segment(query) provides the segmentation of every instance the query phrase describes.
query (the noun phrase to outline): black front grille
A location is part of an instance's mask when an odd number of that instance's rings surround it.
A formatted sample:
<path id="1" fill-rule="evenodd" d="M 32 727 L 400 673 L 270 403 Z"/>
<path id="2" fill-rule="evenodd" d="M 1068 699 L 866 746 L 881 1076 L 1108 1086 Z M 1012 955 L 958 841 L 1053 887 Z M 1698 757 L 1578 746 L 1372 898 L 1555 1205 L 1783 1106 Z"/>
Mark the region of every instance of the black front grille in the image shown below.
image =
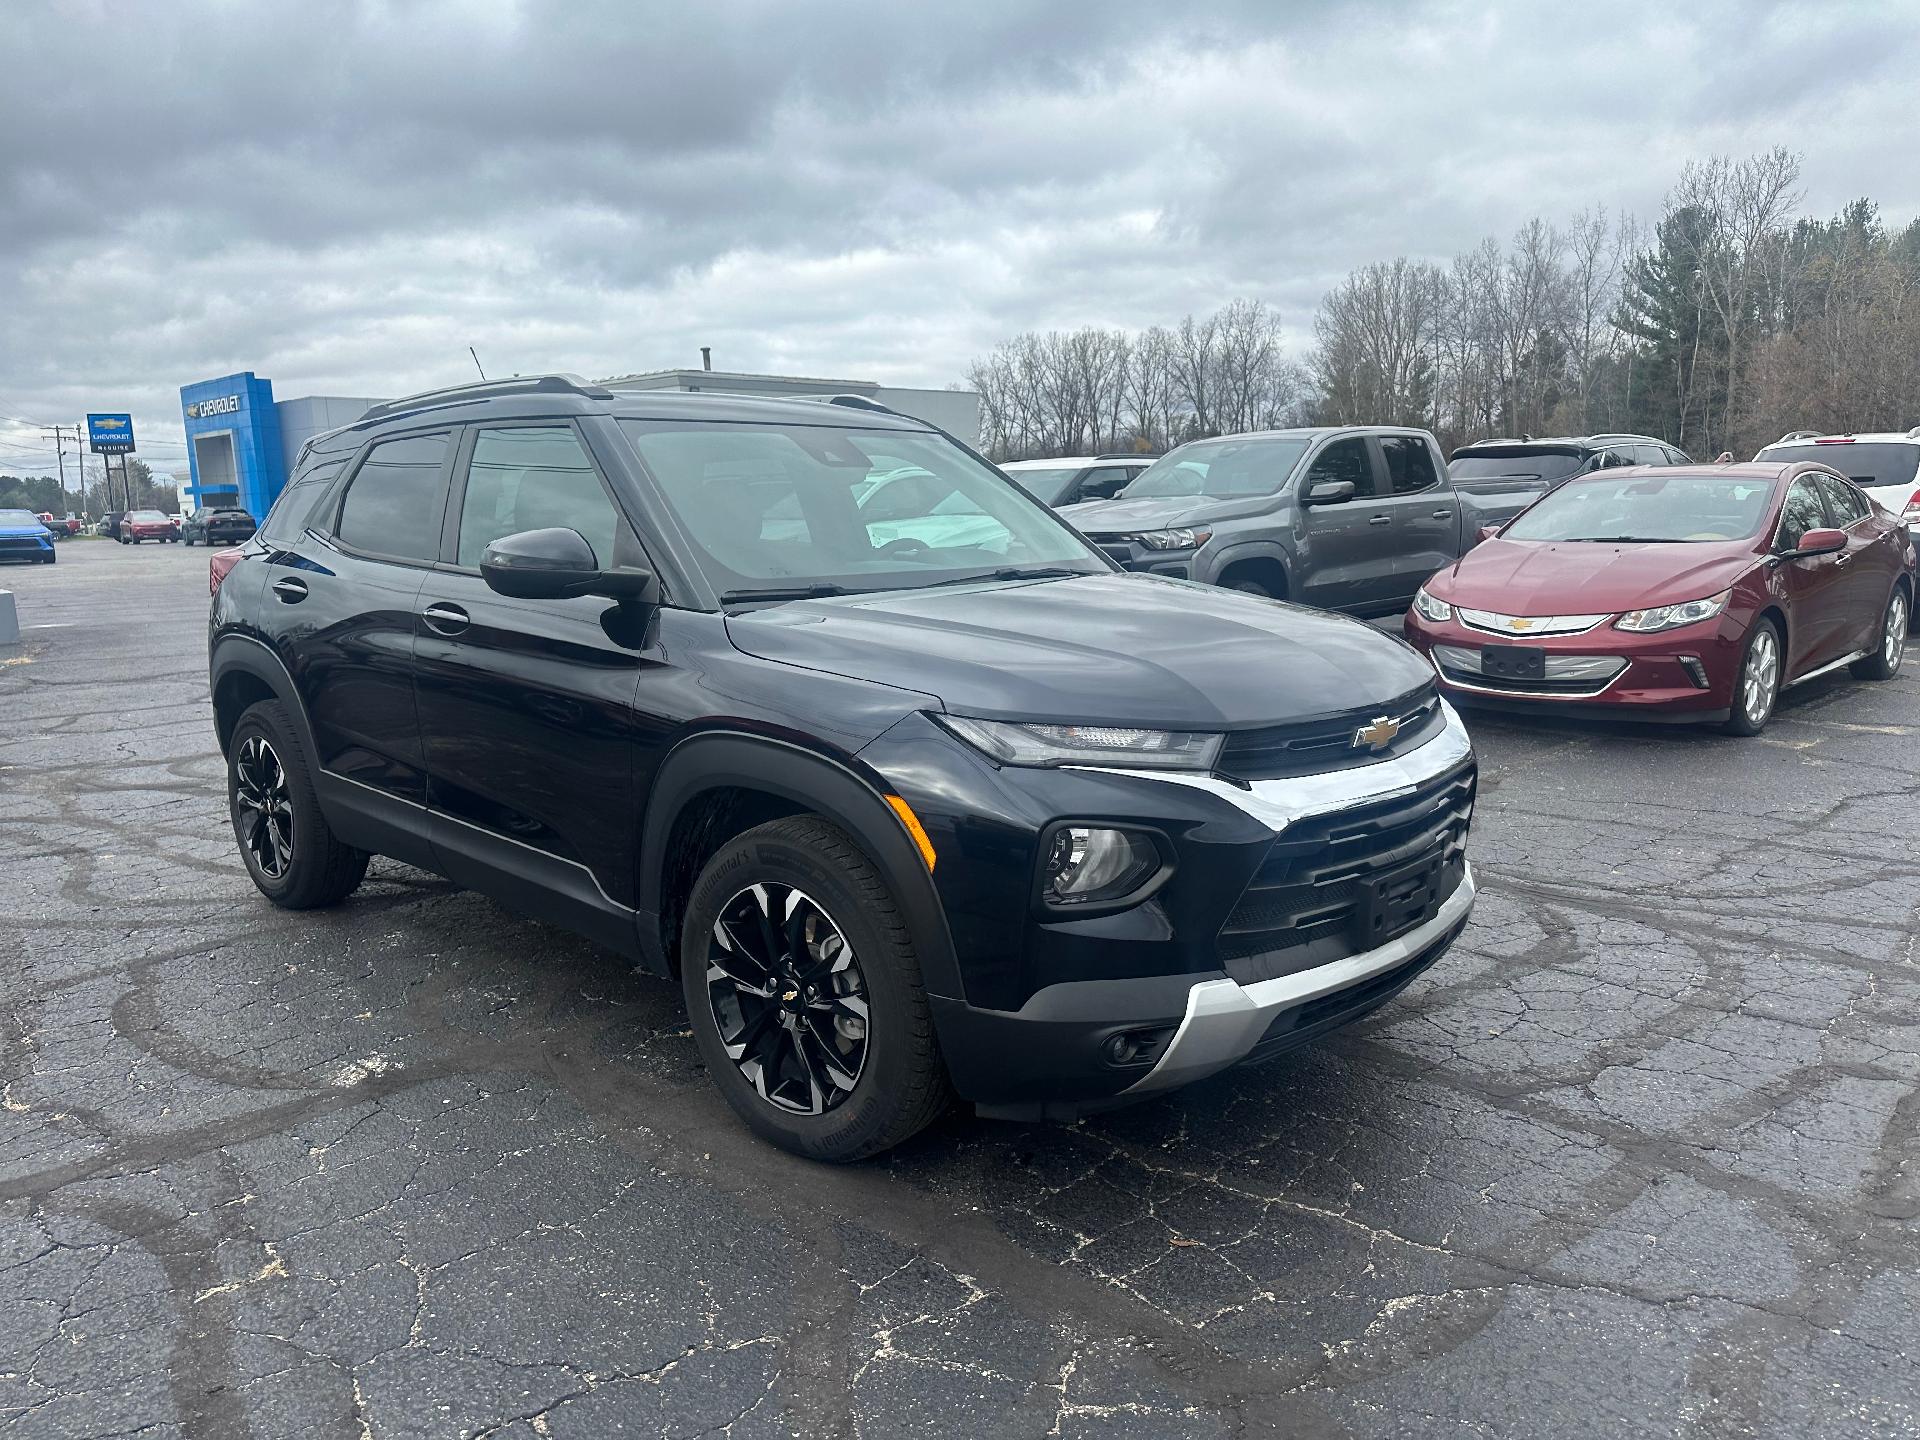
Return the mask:
<path id="1" fill-rule="evenodd" d="M 1503 676 L 1490 677 L 1478 672 L 1469 672 L 1453 666 L 1443 665 L 1440 670 L 1446 679 L 1455 683 L 1508 693 L 1523 694 L 1581 696 L 1596 694 L 1608 687 L 1617 676 L 1610 676 L 1597 680 L 1591 677 L 1574 680 L 1554 679 L 1523 679 Z"/>
<path id="2" fill-rule="evenodd" d="M 1348 768 L 1407 753 L 1435 736 L 1446 724 L 1437 693 L 1431 683 L 1383 705 L 1347 711 L 1300 723 L 1229 733 L 1216 768 L 1222 773 L 1245 781 L 1272 779 Z M 1383 717 L 1399 726 L 1397 734 L 1380 749 L 1356 741 L 1359 732 Z"/>
<path id="3" fill-rule="evenodd" d="M 1477 780 L 1475 764 L 1471 760 L 1401 795 L 1297 822 L 1283 829 L 1222 928 L 1217 941 L 1224 969 L 1239 983 L 1248 984 L 1343 959 L 1392 937 L 1361 935 L 1367 916 L 1362 913 L 1370 883 L 1390 873 L 1418 873 L 1422 865 L 1438 865 L 1425 911 L 1399 916 L 1398 934 L 1426 922 L 1464 878 L 1466 841 Z"/>
<path id="4" fill-rule="evenodd" d="M 21 537 L 0 537 L 0 552 L 14 551 L 39 553 L 44 547 L 43 543 L 39 538 Z"/>

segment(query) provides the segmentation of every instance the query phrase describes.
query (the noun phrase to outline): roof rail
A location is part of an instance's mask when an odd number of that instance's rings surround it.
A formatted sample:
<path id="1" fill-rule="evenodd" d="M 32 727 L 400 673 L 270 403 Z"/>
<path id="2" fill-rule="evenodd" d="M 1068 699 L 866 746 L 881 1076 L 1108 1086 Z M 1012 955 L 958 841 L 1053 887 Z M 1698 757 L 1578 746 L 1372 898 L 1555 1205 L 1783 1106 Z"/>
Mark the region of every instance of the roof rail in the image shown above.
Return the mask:
<path id="1" fill-rule="evenodd" d="M 1906 433 L 1906 438 L 1915 439 L 1920 439 L 1920 424 L 1909 429 Z"/>
<path id="2" fill-rule="evenodd" d="M 1785 434 L 1773 443 L 1777 445 L 1802 440 L 1818 438 L 1821 432 L 1814 430 L 1795 430 Z"/>
<path id="3" fill-rule="evenodd" d="M 385 418 L 437 405 L 521 394 L 546 393 L 570 393 L 597 399 L 615 399 L 613 392 L 599 386 L 591 385 L 578 375 L 553 373 L 500 380 L 475 382 L 423 392 L 371 406 L 361 417 L 362 421 Z"/>
<path id="4" fill-rule="evenodd" d="M 1101 461 L 1122 460 L 1136 460 L 1157 458 L 1165 452 L 1149 451 L 1128 451 L 1124 452 L 1108 452 L 1097 454 L 1094 458 Z"/>
<path id="5" fill-rule="evenodd" d="M 823 403 L 893 415 L 900 413 L 888 406 L 870 397 L 854 393 L 838 393 L 828 396 L 811 396 L 802 398 L 813 399 Z"/>

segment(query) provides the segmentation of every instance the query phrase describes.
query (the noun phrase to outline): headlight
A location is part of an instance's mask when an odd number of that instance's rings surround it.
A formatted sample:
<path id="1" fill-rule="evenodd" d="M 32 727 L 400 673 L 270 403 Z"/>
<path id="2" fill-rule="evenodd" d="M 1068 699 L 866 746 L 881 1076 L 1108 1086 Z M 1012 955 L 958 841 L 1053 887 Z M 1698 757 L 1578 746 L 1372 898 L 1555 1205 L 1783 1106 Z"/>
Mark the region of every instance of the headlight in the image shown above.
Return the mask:
<path id="1" fill-rule="evenodd" d="M 1617 628 L 1627 631 L 1643 633 L 1662 631 L 1690 625 L 1714 618 L 1722 613 L 1730 597 L 1731 589 L 1712 596 L 1687 602 L 1626 612 L 1615 623 Z"/>
<path id="2" fill-rule="evenodd" d="M 1064 724 L 991 721 L 947 715 L 933 717 L 946 728 L 994 760 L 1005 765 L 1044 767 L 1121 764 L 1130 768 L 1158 768 L 1200 771 L 1210 770 L 1225 737 L 1217 734 Z"/>
<path id="3" fill-rule="evenodd" d="M 1189 549 L 1199 547 L 1210 539 L 1211 531 L 1203 529 L 1180 528 L 1160 531 L 1137 533 L 1130 537 L 1150 549 L 1161 550 Z"/>
<path id="4" fill-rule="evenodd" d="M 1452 619 L 1454 612 L 1451 605 L 1433 596 L 1423 587 L 1416 592 L 1413 605 L 1418 614 L 1429 621 L 1444 622 Z"/>
<path id="5" fill-rule="evenodd" d="M 1042 898 L 1049 906 L 1066 907 L 1098 903 L 1127 896 L 1156 874 L 1162 867 L 1161 853 L 1150 836 L 1136 831 L 1092 826 L 1058 825 L 1043 843 L 1041 885 Z"/>

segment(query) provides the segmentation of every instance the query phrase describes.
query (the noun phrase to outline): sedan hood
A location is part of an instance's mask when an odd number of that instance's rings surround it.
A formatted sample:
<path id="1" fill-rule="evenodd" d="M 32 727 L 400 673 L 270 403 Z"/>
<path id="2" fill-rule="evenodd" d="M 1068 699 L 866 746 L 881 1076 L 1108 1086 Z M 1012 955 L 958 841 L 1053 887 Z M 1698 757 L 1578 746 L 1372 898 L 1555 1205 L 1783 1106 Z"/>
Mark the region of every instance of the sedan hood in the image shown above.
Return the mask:
<path id="1" fill-rule="evenodd" d="M 1192 496 L 1150 497 L 1136 499 L 1118 498 L 1062 507 L 1058 513 L 1083 534 L 1119 534 L 1203 525 L 1263 512 L 1273 505 L 1272 495 L 1235 498 Z"/>
<path id="2" fill-rule="evenodd" d="M 1431 670 L 1409 647 L 1358 621 L 1197 584 L 1144 575 L 1104 574 L 1049 581 L 1012 582 L 791 602 L 727 617 L 732 644 L 759 658 L 880 683 L 937 697 L 950 711 L 984 718 L 1044 720 L 1197 730 L 1248 728 L 1371 706 L 1404 696 L 1433 678 Z"/>
<path id="3" fill-rule="evenodd" d="M 1661 543 L 1511 541 L 1497 538 L 1481 543 L 1429 582 L 1428 588 L 1436 597 L 1473 608 L 1518 615 L 1558 615 L 1611 613 L 1702 598 L 1728 588 L 1758 561 L 1754 541 Z"/>

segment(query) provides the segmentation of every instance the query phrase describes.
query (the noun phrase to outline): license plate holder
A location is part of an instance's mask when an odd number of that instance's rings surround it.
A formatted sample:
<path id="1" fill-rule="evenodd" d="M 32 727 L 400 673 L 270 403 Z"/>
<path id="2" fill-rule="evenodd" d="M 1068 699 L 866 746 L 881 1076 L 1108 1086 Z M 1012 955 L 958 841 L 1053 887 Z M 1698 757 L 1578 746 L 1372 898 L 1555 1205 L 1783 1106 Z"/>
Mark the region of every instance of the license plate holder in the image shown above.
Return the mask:
<path id="1" fill-rule="evenodd" d="M 1487 645 L 1482 648 L 1481 658 L 1482 673 L 1486 678 L 1527 681 L 1541 681 L 1545 679 L 1546 650 L 1542 647 L 1499 645 Z"/>
<path id="2" fill-rule="evenodd" d="M 1359 901 L 1355 908 L 1353 941 L 1360 951 L 1371 950 L 1424 923 L 1438 911 L 1441 901 L 1439 886 L 1446 856 L 1437 850 L 1427 856 L 1361 881 Z"/>

